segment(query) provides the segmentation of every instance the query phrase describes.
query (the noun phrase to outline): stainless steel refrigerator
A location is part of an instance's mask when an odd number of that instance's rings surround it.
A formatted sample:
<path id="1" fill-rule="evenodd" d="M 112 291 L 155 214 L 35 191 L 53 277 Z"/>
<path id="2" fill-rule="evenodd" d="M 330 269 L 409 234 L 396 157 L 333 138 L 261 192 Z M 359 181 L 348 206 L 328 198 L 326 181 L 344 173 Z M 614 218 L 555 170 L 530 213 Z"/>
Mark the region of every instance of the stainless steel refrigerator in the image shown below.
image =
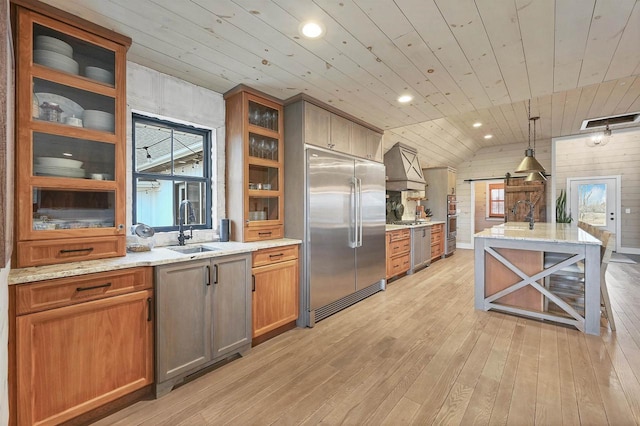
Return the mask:
<path id="1" fill-rule="evenodd" d="M 307 232 L 305 256 L 307 264 L 309 325 L 334 313 L 384 288 L 385 282 L 385 169 L 382 164 L 324 150 L 306 148 L 306 219 Z"/>

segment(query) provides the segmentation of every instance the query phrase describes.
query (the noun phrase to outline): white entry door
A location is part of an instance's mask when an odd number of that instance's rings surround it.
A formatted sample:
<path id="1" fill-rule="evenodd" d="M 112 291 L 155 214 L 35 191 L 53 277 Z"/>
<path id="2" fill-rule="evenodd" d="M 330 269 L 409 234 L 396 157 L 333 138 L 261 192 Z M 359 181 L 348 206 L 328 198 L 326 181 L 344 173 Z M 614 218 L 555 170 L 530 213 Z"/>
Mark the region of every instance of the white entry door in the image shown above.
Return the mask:
<path id="1" fill-rule="evenodd" d="M 617 185 L 619 181 L 617 177 L 594 177 L 592 178 L 571 178 L 567 179 L 568 195 L 570 210 L 574 223 L 581 221 L 606 230 L 613 233 L 617 233 L 617 213 L 619 210 L 617 197 L 618 191 Z"/>

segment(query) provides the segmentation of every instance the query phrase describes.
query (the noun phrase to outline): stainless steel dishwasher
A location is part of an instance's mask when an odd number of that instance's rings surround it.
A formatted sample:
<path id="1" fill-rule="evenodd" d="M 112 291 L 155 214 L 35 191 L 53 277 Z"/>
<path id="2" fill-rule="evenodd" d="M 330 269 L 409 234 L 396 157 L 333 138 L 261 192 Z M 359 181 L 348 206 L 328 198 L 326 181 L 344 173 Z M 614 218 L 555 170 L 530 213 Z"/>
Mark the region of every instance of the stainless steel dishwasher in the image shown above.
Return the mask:
<path id="1" fill-rule="evenodd" d="M 411 227 L 411 242 L 412 246 L 411 255 L 411 266 L 408 273 L 411 274 L 417 270 L 430 264 L 431 254 L 431 227 L 428 226 Z"/>

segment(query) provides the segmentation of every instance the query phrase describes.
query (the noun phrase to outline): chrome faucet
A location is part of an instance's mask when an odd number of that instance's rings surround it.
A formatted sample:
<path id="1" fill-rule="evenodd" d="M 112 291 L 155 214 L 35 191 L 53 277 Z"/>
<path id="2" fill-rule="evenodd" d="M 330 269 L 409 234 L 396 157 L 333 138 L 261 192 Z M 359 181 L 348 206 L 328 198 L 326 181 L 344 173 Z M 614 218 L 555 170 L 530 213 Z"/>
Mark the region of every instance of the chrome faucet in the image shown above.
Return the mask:
<path id="1" fill-rule="evenodd" d="M 195 221 L 195 215 L 193 207 L 191 203 L 187 198 L 180 203 L 179 210 L 178 226 L 179 228 L 178 243 L 180 246 L 184 246 L 186 240 L 193 238 L 192 227 L 189 228 L 190 234 L 187 236 L 184 235 L 183 219 L 182 212 L 185 208 L 185 213 L 184 224 L 186 225 L 187 221 Z"/>
<path id="2" fill-rule="evenodd" d="M 517 208 L 520 203 L 524 203 L 529 206 L 529 214 L 524 219 L 529 221 L 529 229 L 532 230 L 534 229 L 534 209 L 535 203 L 533 203 L 527 200 L 518 200 L 512 209 L 512 212 L 515 216 L 517 209 Z"/>

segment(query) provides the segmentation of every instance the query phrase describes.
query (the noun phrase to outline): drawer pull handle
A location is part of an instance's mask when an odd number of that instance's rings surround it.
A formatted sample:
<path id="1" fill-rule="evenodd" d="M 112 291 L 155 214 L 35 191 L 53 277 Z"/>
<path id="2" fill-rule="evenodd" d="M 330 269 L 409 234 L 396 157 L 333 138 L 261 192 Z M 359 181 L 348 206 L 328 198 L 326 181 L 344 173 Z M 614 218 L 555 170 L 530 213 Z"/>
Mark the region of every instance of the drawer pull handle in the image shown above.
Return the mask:
<path id="1" fill-rule="evenodd" d="M 261 236 L 271 236 L 272 232 L 273 231 L 269 231 L 267 232 L 258 232 L 258 235 Z"/>
<path id="2" fill-rule="evenodd" d="M 279 254 L 273 254 L 269 255 L 269 257 L 270 259 L 282 257 L 285 254 L 281 253 L 277 253 Z"/>
<path id="3" fill-rule="evenodd" d="M 147 320 L 148 322 L 152 321 L 152 305 L 151 307 L 152 298 L 150 297 L 148 298 L 147 299 L 147 303 L 148 313 Z"/>
<path id="4" fill-rule="evenodd" d="M 94 250 L 93 246 L 88 248 L 74 249 L 63 249 L 59 251 L 60 254 L 64 254 L 82 252 L 90 252 Z"/>
<path id="5" fill-rule="evenodd" d="M 76 290 L 78 292 L 85 291 L 102 288 L 106 288 L 111 286 L 113 284 L 109 283 L 111 282 L 100 285 L 93 286 L 87 287 L 77 287 Z"/>

